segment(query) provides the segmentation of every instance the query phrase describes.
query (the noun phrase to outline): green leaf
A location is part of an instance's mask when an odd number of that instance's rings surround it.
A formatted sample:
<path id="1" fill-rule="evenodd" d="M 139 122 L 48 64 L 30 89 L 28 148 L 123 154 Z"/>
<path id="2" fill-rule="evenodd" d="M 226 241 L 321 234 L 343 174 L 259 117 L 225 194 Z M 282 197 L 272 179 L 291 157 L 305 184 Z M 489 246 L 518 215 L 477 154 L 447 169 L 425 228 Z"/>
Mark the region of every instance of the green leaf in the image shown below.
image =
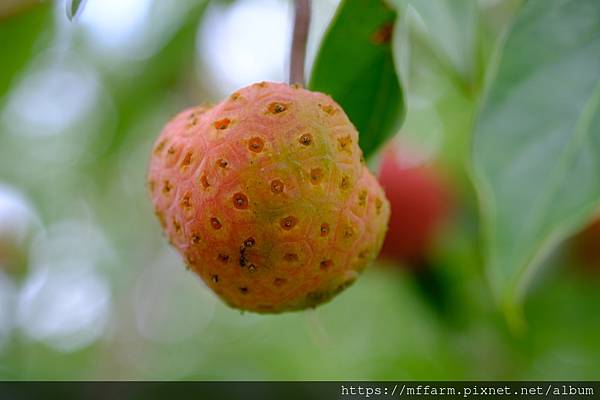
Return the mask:
<path id="1" fill-rule="evenodd" d="M 465 81 L 473 80 L 474 71 L 476 39 L 477 35 L 478 5 L 477 0 L 391 0 L 398 10 L 405 10 L 410 6 L 418 15 L 421 26 L 415 24 L 424 40 L 434 51 L 441 62 L 450 68 Z"/>
<path id="2" fill-rule="evenodd" d="M 50 3 L 46 3 L 32 6 L 29 4 L 29 8 L 0 22 L 0 45 L 5 55 L 0 63 L 0 98 L 4 96 L 9 89 L 17 75 L 21 72 L 34 55 L 36 48 L 40 48 L 45 44 L 43 39 L 50 39 L 53 32 L 52 16 L 52 7 Z"/>
<path id="3" fill-rule="evenodd" d="M 402 89 L 395 70 L 390 43 L 396 13 L 385 5 L 382 1 L 366 0 L 343 0 L 323 40 L 313 67 L 309 88 L 329 94 L 340 104 L 358 130 L 360 145 L 367 159 L 391 136 L 399 130 L 404 114 L 405 108 Z"/>
<path id="4" fill-rule="evenodd" d="M 80 15 L 84 8 L 87 0 L 67 0 L 66 3 L 66 14 L 69 20 L 73 20 L 75 18 L 79 15 Z"/>
<path id="5" fill-rule="evenodd" d="M 475 183 L 479 193 L 486 242 L 487 272 L 495 292 L 510 318 L 517 318 L 524 291 L 535 269 L 554 246 L 583 225 L 600 207 L 600 4 L 595 0 L 531 0 L 525 3 L 505 38 L 504 45 L 488 81 L 486 96 L 475 125 L 473 155 Z"/>

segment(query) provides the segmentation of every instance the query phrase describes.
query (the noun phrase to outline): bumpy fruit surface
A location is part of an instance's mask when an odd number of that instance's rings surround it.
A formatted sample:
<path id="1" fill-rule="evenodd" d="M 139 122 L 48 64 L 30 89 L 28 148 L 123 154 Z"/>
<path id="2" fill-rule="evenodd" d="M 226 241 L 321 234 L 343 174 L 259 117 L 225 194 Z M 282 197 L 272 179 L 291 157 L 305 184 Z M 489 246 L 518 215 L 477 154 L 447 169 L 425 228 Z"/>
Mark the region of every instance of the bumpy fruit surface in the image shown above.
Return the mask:
<path id="1" fill-rule="evenodd" d="M 148 182 L 156 213 L 171 242 L 183 256 L 189 266 L 224 300 L 233 307 L 260 312 L 278 312 L 315 306 L 326 301 L 352 283 L 360 271 L 378 255 L 384 237 L 389 216 L 389 205 L 382 189 L 362 161 L 357 132 L 341 108 L 328 96 L 288 85 L 262 82 L 242 89 L 212 108 L 198 107 L 182 111 L 167 124 L 154 147 L 149 169 Z"/>
<path id="2" fill-rule="evenodd" d="M 384 154 L 379 175 L 379 180 L 387 195 L 391 205 L 391 214 L 388 232 L 380 255 L 384 258 L 412 266 L 418 266 L 426 257 L 450 212 L 451 206 L 450 192 L 446 184 L 436 170 L 430 165 L 424 164 L 414 165 L 407 161 L 416 156 L 407 149 L 403 149 L 396 145 L 389 145 Z"/>

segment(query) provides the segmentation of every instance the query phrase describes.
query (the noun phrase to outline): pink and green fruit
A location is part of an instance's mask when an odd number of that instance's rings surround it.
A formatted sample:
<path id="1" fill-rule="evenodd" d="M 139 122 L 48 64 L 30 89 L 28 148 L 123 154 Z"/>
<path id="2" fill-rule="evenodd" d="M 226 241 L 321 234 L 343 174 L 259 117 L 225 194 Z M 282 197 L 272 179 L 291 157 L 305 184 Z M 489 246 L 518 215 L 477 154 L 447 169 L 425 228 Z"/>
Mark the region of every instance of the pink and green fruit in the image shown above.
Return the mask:
<path id="1" fill-rule="evenodd" d="M 381 253 L 381 258 L 411 266 L 416 266 L 426 259 L 439 234 L 451 210 L 451 195 L 446 183 L 437 170 L 430 164 L 411 164 L 408 160 L 415 158 L 411 151 L 395 145 L 390 145 L 384 153 L 380 171 L 378 178 L 390 202 L 391 212 L 389 227 Z"/>
<path id="2" fill-rule="evenodd" d="M 329 96 L 284 84 L 262 82 L 241 89 L 214 107 L 196 107 L 183 111 L 168 122 L 154 146 L 148 173 L 149 190 L 156 214 L 171 243 L 181 254 L 190 268 L 229 305 L 239 309 L 270 313 L 313 307 L 328 300 L 352 283 L 358 275 L 378 254 L 383 242 L 389 216 L 389 204 L 382 189 L 364 164 L 358 142 L 358 133 L 342 109 Z"/>

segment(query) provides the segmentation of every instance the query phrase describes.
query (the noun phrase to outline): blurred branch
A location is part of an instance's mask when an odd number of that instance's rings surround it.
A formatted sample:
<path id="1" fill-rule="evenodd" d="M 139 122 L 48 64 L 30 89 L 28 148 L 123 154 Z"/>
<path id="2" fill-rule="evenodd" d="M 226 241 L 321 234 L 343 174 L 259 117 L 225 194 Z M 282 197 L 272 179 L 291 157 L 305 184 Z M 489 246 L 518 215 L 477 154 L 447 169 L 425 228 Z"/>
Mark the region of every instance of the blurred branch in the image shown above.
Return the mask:
<path id="1" fill-rule="evenodd" d="M 296 83 L 304 85 L 304 69 L 306 50 L 306 45 L 310 21 L 311 11 L 311 5 L 310 0 L 295 0 L 295 11 L 293 35 L 291 48 L 289 82 L 291 84 Z"/>

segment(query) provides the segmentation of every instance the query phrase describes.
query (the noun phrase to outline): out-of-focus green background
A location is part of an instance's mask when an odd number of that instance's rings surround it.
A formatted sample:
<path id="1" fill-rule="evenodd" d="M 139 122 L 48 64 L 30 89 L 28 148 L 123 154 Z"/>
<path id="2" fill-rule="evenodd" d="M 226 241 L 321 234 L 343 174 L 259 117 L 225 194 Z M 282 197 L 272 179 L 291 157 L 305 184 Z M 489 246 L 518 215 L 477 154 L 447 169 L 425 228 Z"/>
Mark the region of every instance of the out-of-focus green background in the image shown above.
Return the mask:
<path id="1" fill-rule="evenodd" d="M 286 0 L 203 1 L 199 0 L 89 0 L 81 16 L 71 23 L 66 19 L 64 2 L 2 1 L 0 5 L 0 379 L 598 379 L 600 368 L 600 274 L 580 267 L 566 244 L 554 253 L 536 279 L 525 304 L 526 330 L 512 333 L 497 308 L 483 274 L 475 198 L 462 163 L 476 105 L 496 42 L 522 2 L 516 0 L 476 0 L 476 14 L 460 25 L 444 24 L 456 9 L 434 8 L 434 16 L 415 5 L 400 19 L 406 27 L 406 55 L 400 61 L 407 105 L 406 120 L 398 138 L 415 143 L 428 158 L 438 160 L 455 183 L 458 212 L 432 257 L 433 278 L 423 278 L 398 265 L 374 264 L 355 285 L 329 303 L 314 310 L 272 316 L 238 312 L 225 306 L 192 274 L 162 236 L 147 197 L 144 178 L 151 146 L 165 121 L 182 107 L 221 99 L 235 89 L 260 80 L 285 81 L 293 6 Z M 337 0 L 315 0 L 308 49 L 308 68 L 313 60 L 320 40 L 337 7 Z"/>

